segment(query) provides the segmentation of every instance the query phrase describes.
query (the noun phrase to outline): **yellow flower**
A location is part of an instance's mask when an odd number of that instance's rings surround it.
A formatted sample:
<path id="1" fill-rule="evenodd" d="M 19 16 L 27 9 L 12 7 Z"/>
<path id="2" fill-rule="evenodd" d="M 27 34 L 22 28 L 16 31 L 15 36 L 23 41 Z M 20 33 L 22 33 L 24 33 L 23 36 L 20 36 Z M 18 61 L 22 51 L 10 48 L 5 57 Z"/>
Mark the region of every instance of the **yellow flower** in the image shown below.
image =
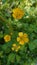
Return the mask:
<path id="1" fill-rule="evenodd" d="M 11 40 L 11 36 L 9 35 L 5 35 L 4 38 L 5 42 L 9 42 Z"/>
<path id="2" fill-rule="evenodd" d="M 15 8 L 14 10 L 13 8 L 13 12 L 12 16 L 16 19 L 21 19 L 23 17 L 24 13 L 24 11 L 19 8 Z"/>
<path id="3" fill-rule="evenodd" d="M 20 46 L 17 46 L 17 47 L 15 51 L 17 52 L 20 48 Z"/>
<path id="4" fill-rule="evenodd" d="M 17 52 L 20 48 L 20 46 L 18 46 L 15 44 L 12 45 L 12 50 Z"/>
<path id="5" fill-rule="evenodd" d="M 19 42 L 20 45 L 25 45 L 23 44 L 29 42 L 28 35 L 26 33 L 20 32 L 18 33 L 17 42 Z"/>

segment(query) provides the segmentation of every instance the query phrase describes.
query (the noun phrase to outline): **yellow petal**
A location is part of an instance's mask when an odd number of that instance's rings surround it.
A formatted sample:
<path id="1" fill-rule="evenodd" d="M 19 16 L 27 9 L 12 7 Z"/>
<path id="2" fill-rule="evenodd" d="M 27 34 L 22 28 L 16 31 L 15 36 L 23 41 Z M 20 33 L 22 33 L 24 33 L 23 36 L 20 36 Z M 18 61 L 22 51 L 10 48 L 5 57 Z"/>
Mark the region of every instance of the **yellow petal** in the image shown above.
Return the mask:
<path id="1" fill-rule="evenodd" d="M 25 33 L 24 32 L 24 37 L 28 37 L 29 36 Z"/>
<path id="2" fill-rule="evenodd" d="M 23 36 L 23 32 L 19 32 L 18 34 L 20 38 L 21 37 Z"/>
<path id="3" fill-rule="evenodd" d="M 12 14 L 12 15 L 16 20 L 16 14 Z"/>
<path id="4" fill-rule="evenodd" d="M 24 45 L 24 41 L 22 39 L 19 43 L 20 45 Z"/>
<path id="5" fill-rule="evenodd" d="M 17 41 L 19 42 L 20 41 L 20 37 L 17 37 Z"/>
<path id="6" fill-rule="evenodd" d="M 29 42 L 29 39 L 27 38 L 26 37 L 24 41 L 25 43 Z"/>

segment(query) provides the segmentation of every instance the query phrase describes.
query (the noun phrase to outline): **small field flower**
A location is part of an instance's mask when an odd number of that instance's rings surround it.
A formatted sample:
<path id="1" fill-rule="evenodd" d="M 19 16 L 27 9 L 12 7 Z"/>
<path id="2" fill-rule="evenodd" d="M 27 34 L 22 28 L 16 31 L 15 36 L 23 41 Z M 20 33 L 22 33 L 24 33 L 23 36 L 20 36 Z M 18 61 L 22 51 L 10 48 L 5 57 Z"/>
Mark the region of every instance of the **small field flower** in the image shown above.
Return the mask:
<path id="1" fill-rule="evenodd" d="M 21 19 L 23 17 L 24 13 L 24 11 L 19 8 L 15 8 L 14 10 L 13 8 L 13 12 L 12 16 L 16 19 Z"/>
<path id="2" fill-rule="evenodd" d="M 29 42 L 28 35 L 26 33 L 20 32 L 18 33 L 17 42 L 19 42 L 20 45 L 24 45 L 24 43 L 28 43 Z"/>
<path id="3" fill-rule="evenodd" d="M 18 46 L 15 44 L 12 45 L 12 50 L 17 52 L 20 48 L 19 44 Z"/>
<path id="4" fill-rule="evenodd" d="M 9 42 L 11 40 L 11 36 L 9 35 L 5 35 L 4 38 L 5 42 Z"/>

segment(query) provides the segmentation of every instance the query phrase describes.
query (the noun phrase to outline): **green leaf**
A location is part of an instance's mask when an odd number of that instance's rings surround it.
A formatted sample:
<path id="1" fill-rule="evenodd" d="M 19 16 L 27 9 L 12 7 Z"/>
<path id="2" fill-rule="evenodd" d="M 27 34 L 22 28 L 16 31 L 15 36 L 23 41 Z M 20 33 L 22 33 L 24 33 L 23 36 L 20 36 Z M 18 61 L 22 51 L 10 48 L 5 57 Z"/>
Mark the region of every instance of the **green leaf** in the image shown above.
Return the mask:
<path id="1" fill-rule="evenodd" d="M 3 55 L 3 51 L 0 51 L 0 57 L 4 56 Z"/>
<path id="2" fill-rule="evenodd" d="M 15 58 L 15 54 L 14 53 L 10 53 L 8 57 L 8 62 L 14 62 Z"/>
<path id="3" fill-rule="evenodd" d="M 20 62 L 21 58 L 19 55 L 16 55 L 16 58 L 17 62 Z"/>
<path id="4" fill-rule="evenodd" d="M 37 39 L 35 40 L 30 43 L 29 42 L 29 47 L 31 51 L 35 49 L 37 46 Z"/>
<path id="5" fill-rule="evenodd" d="M 11 48 L 11 44 L 7 43 L 5 44 L 4 44 L 2 48 L 5 53 L 9 53 L 11 51 L 10 46 Z"/>
<path id="6" fill-rule="evenodd" d="M 0 38 L 4 37 L 3 36 L 3 33 L 0 32 Z"/>

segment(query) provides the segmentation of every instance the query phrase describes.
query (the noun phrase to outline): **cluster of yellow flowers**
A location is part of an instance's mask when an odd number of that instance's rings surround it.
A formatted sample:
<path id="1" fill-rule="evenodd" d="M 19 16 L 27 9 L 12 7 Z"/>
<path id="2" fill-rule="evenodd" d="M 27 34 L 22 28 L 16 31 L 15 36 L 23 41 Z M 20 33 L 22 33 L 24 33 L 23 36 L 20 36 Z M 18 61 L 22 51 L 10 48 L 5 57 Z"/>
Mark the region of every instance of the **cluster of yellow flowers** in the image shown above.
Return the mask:
<path id="1" fill-rule="evenodd" d="M 21 45 L 25 45 L 24 44 L 29 42 L 28 35 L 26 33 L 20 32 L 18 33 L 17 42 L 20 44 L 18 45 L 15 44 L 17 43 L 13 44 L 12 45 L 12 50 L 15 51 L 13 50 L 18 51 L 19 50 Z M 5 42 L 7 42 L 11 41 L 11 36 L 9 35 L 5 35 L 4 38 Z"/>
<path id="2" fill-rule="evenodd" d="M 11 15 L 16 19 L 21 19 L 23 17 L 24 13 L 24 11 L 19 8 L 16 8 L 12 10 L 13 14 Z"/>
<path id="3" fill-rule="evenodd" d="M 26 33 L 20 32 L 18 33 L 17 42 L 20 44 L 18 45 L 15 44 L 17 43 L 13 44 L 12 45 L 12 50 L 15 51 L 13 50 L 18 51 L 19 50 L 21 45 L 23 45 L 29 41 L 28 36 Z M 11 15 L 16 19 L 21 19 L 23 17 L 24 13 L 24 11 L 19 8 L 16 8 L 12 10 L 13 14 Z M 11 39 L 11 35 L 5 35 L 4 38 L 5 42 L 9 42 Z"/>

